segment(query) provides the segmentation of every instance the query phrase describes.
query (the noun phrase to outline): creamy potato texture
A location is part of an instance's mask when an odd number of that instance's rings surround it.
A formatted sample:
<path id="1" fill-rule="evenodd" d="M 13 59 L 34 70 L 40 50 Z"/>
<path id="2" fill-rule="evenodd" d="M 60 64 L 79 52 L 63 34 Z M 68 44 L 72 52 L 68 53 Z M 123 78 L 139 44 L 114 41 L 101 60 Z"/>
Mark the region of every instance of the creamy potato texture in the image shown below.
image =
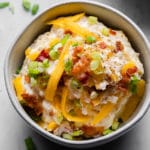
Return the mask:
<path id="1" fill-rule="evenodd" d="M 143 66 L 139 58 L 139 54 L 134 50 L 123 31 L 112 29 L 106 26 L 94 16 L 87 16 L 83 13 L 72 16 L 63 17 L 47 22 L 51 30 L 39 36 L 25 51 L 25 59 L 21 69 L 18 74 L 15 75 L 13 82 L 17 97 L 24 108 L 34 121 L 35 121 L 44 129 L 58 136 L 71 140 L 83 140 L 89 138 L 93 138 L 109 134 L 119 128 L 120 124 L 128 119 L 132 114 L 138 105 L 144 93 L 145 82 L 142 78 L 144 71 Z"/>

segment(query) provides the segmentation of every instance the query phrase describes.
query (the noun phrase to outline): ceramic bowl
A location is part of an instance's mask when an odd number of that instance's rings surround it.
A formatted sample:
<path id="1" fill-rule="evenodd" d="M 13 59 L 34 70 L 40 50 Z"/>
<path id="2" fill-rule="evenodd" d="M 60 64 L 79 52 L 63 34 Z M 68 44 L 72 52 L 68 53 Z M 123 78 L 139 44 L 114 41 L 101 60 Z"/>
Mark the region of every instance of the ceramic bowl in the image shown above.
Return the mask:
<path id="1" fill-rule="evenodd" d="M 150 68 L 148 63 L 150 58 L 150 47 L 148 41 L 143 33 L 137 25 L 130 19 L 125 15 L 119 11 L 109 6 L 96 2 L 84 0 L 73 0 L 60 2 L 50 6 L 48 10 L 45 11 L 41 14 L 27 26 L 15 40 L 13 44 L 8 51 L 5 61 L 4 71 L 5 77 L 5 81 L 7 89 L 8 94 L 13 105 L 16 110 L 20 115 L 29 125 L 31 127 L 40 134 L 52 141 L 57 143 L 68 147 L 79 148 L 87 148 L 92 147 L 106 143 L 113 140 L 129 131 L 144 115 L 148 109 L 150 102 L 150 83 L 149 85 L 150 77 Z M 146 82 L 146 87 L 144 96 L 141 102 L 134 113 L 129 120 L 122 125 L 119 129 L 111 134 L 93 139 L 78 141 L 73 141 L 64 139 L 56 136 L 44 130 L 31 119 L 18 102 L 12 82 L 12 78 L 16 71 L 19 66 L 23 63 L 24 57 L 24 53 L 25 49 L 29 46 L 38 35 L 48 30 L 47 25 L 46 27 L 45 22 L 49 20 L 54 19 L 59 16 L 73 15 L 74 14 L 84 12 L 89 15 L 93 15 L 98 17 L 100 21 L 104 22 L 108 26 L 122 30 L 125 32 L 136 51 L 140 53 L 140 58 L 144 65 L 145 73 L 144 78 Z"/>

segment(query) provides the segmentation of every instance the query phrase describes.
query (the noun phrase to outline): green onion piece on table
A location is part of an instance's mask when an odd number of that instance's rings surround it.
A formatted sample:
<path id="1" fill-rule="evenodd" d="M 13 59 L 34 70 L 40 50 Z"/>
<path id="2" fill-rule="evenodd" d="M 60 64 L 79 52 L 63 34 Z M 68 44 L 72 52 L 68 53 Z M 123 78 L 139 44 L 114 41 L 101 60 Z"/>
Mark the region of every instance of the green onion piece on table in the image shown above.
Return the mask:
<path id="1" fill-rule="evenodd" d="M 33 141 L 31 137 L 29 137 L 25 139 L 26 150 L 36 150 L 35 143 L 34 145 Z"/>
<path id="2" fill-rule="evenodd" d="M 0 2 L 0 9 L 8 7 L 10 3 L 8 2 Z"/>
<path id="3" fill-rule="evenodd" d="M 31 7 L 31 3 L 30 0 L 22 0 L 22 3 L 23 7 L 26 11 L 30 11 Z"/>
<path id="4" fill-rule="evenodd" d="M 34 4 L 32 7 L 32 15 L 38 14 L 37 13 L 39 9 L 39 5 L 38 4 Z"/>

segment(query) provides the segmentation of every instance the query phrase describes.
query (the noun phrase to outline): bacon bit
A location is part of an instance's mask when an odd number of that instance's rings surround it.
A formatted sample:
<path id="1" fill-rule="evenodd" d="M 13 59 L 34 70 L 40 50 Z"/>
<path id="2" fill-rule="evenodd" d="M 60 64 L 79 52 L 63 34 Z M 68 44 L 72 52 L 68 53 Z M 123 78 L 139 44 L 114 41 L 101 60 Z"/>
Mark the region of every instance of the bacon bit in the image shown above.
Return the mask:
<path id="1" fill-rule="evenodd" d="M 32 108 L 38 116 L 39 115 L 42 113 L 43 109 L 41 105 L 40 99 L 39 101 L 38 98 L 34 95 L 30 95 L 26 93 L 23 93 L 22 96 L 23 98 L 26 102 L 28 107 Z"/>
<path id="2" fill-rule="evenodd" d="M 128 84 L 130 80 L 128 77 L 123 77 L 123 79 L 119 82 L 118 86 L 118 90 L 119 89 L 124 92 L 126 92 L 128 88 Z"/>
<path id="3" fill-rule="evenodd" d="M 50 58 L 49 55 L 49 51 L 45 49 L 43 50 L 42 50 L 38 57 L 37 56 L 36 61 L 42 62 L 44 59 L 49 59 Z"/>
<path id="4" fill-rule="evenodd" d="M 116 51 L 119 52 L 117 51 L 121 51 L 125 48 L 124 47 L 121 41 L 116 41 Z"/>
<path id="5" fill-rule="evenodd" d="M 116 35 L 116 31 L 115 31 L 111 29 L 109 30 L 110 34 L 115 35 Z"/>
<path id="6" fill-rule="evenodd" d="M 126 72 L 126 75 L 130 77 L 135 73 L 136 73 L 138 69 L 137 68 L 135 65 L 133 68 L 128 68 Z"/>
<path id="7" fill-rule="evenodd" d="M 75 55 L 76 57 L 77 54 L 82 52 L 83 51 L 83 47 L 79 46 L 76 46 L 74 49 L 73 55 Z"/>
<path id="8" fill-rule="evenodd" d="M 65 30 L 64 33 L 64 34 L 68 34 L 72 35 L 72 31 L 68 29 L 69 30 Z"/>
<path id="9" fill-rule="evenodd" d="M 58 51 L 60 54 L 63 49 L 63 47 L 59 47 L 58 50 Z"/>
<path id="10" fill-rule="evenodd" d="M 88 126 L 84 126 L 81 128 L 83 131 L 85 136 L 88 137 L 92 137 L 102 133 L 104 131 L 104 127 L 98 127 Z"/>
<path id="11" fill-rule="evenodd" d="M 52 111 L 50 111 L 49 114 L 51 117 L 54 116 L 54 112 Z"/>
<path id="12" fill-rule="evenodd" d="M 78 61 L 79 57 L 78 56 L 79 52 L 80 54 L 83 50 L 84 49 L 80 46 L 76 46 L 78 47 L 75 47 L 72 55 L 72 59 L 74 64 Z"/>
<path id="13" fill-rule="evenodd" d="M 100 42 L 99 45 L 101 49 L 105 49 L 107 46 L 105 42 Z"/>
<path id="14" fill-rule="evenodd" d="M 91 59 L 85 56 L 82 56 L 78 62 L 73 66 L 72 73 L 73 75 L 77 75 L 81 73 L 86 72 L 90 63 L 90 61 Z"/>
<path id="15" fill-rule="evenodd" d="M 88 80 L 89 76 L 88 72 L 87 72 L 80 74 L 77 78 L 82 84 L 86 84 L 87 80 Z"/>
<path id="16" fill-rule="evenodd" d="M 30 77 L 27 75 L 24 76 L 26 82 L 29 83 L 30 83 Z"/>
<path id="17" fill-rule="evenodd" d="M 77 63 L 79 59 L 78 57 L 72 56 L 72 58 L 73 64 Z"/>

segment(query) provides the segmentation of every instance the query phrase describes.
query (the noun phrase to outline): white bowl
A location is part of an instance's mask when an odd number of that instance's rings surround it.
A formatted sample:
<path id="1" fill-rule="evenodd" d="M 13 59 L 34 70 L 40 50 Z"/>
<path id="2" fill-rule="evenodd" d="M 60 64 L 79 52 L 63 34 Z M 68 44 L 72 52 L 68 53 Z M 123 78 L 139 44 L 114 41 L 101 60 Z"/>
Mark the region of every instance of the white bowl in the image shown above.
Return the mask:
<path id="1" fill-rule="evenodd" d="M 130 19 L 122 13 L 115 9 L 111 7 L 97 2 L 82 0 L 74 0 L 66 2 L 68 1 L 59 2 L 55 4 L 50 6 L 50 8 L 37 17 L 37 18 L 23 30 L 9 50 L 6 57 L 5 62 L 4 70 L 5 76 L 5 80 L 8 94 L 14 107 L 23 119 L 36 131 L 48 139 L 52 141 L 69 147 L 82 148 L 87 148 L 92 147 L 106 143 L 117 138 L 125 133 L 130 129 L 143 117 L 145 113 L 148 109 L 150 102 L 150 92 L 147 90 L 150 90 L 150 83 L 149 85 L 150 77 L 150 69 L 149 65 L 150 53 L 150 47 L 148 41 L 143 33 L 135 23 Z M 103 22 L 107 25 L 113 28 L 117 28 L 123 30 L 128 37 L 133 46 L 140 54 L 142 62 L 144 65 L 145 73 L 144 78 L 146 82 L 146 86 L 145 93 L 143 99 L 139 105 L 135 112 L 129 120 L 125 123 L 116 131 L 111 134 L 93 139 L 78 141 L 70 141 L 54 135 L 48 132 L 43 129 L 32 120 L 24 110 L 19 103 L 16 97 L 15 91 L 13 87 L 12 80 L 13 75 L 19 66 L 23 63 L 24 57 L 24 51 L 33 41 L 39 34 L 47 30 L 45 23 L 47 21 L 55 18 L 59 16 L 69 15 L 78 13 L 80 12 L 84 12 L 87 14 L 96 16 Z"/>

